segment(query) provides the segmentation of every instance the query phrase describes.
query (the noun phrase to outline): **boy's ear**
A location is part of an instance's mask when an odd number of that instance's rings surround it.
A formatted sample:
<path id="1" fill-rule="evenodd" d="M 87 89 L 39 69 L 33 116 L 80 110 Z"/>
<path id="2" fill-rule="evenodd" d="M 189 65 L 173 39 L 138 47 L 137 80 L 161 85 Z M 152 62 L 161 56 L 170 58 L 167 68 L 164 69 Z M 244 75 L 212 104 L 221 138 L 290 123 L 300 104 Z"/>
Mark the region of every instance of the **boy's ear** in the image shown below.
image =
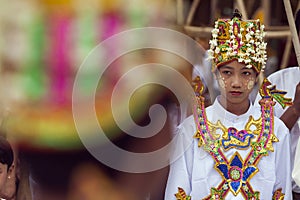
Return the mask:
<path id="1" fill-rule="evenodd" d="M 15 168 L 15 164 L 13 163 L 8 170 L 8 174 L 7 172 L 8 176 L 9 179 L 11 177 L 13 173 Z"/>

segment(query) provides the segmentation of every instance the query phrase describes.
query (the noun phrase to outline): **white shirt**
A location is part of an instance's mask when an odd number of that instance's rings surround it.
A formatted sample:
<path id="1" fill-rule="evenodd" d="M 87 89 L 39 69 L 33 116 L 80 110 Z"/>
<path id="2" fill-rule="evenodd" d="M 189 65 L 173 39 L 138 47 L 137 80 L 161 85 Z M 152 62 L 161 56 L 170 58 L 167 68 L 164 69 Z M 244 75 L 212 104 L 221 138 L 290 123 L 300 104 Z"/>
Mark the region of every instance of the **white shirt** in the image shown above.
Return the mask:
<path id="1" fill-rule="evenodd" d="M 292 172 L 292 176 L 295 182 L 299 187 L 300 185 L 300 140 L 298 140 L 298 143 L 295 154 L 294 167 Z M 298 124 L 299 126 L 300 121 Z"/>
<path id="2" fill-rule="evenodd" d="M 294 99 L 294 97 L 296 86 L 299 83 L 300 79 L 300 72 L 299 67 L 290 67 L 278 71 L 272 74 L 268 77 L 268 80 L 273 84 L 271 85 L 276 85 L 276 89 L 286 91 L 287 93 L 285 97 Z M 291 166 L 293 166 L 294 165 L 295 153 L 300 134 L 300 130 L 299 123 L 295 123 L 293 127 L 290 132 L 291 142 Z M 284 109 L 281 107 L 279 103 L 276 103 L 274 107 L 274 115 L 279 118 L 280 118 L 283 113 L 285 112 L 288 107 Z M 297 184 L 293 181 L 292 185 L 293 187 L 293 191 L 299 193 L 300 193 L 300 187 L 296 185 Z M 257 103 L 260 99 L 261 98 L 259 94 L 258 94 L 256 98 L 256 105 L 258 104 Z M 300 168 L 300 165 L 298 165 L 298 168 Z"/>
<path id="3" fill-rule="evenodd" d="M 183 188 L 188 196 L 189 194 L 193 200 L 197 200 L 209 196 L 211 187 L 216 187 L 222 182 L 222 177 L 214 168 L 215 163 L 211 156 L 201 147 L 199 148 L 197 139 L 193 139 L 196 129 L 193 116 L 190 116 L 179 125 L 177 130 L 179 135 L 183 135 L 184 140 L 176 146 L 176 150 L 184 148 L 186 144 L 188 144 L 187 140 L 192 140 L 189 146 L 182 156 L 171 164 L 165 195 L 165 200 L 176 200 L 174 194 L 178 192 L 178 187 Z M 274 118 L 274 132 L 279 141 L 272 144 L 275 152 L 269 152 L 269 156 L 263 156 L 258 164 L 259 172 L 254 175 L 249 181 L 253 189 L 260 192 L 260 199 L 265 200 L 271 200 L 274 191 L 280 188 L 285 195 L 285 200 L 291 200 L 291 177 L 289 132 L 284 123 L 277 118 Z M 239 130 L 243 130 L 251 114 L 257 120 L 260 116 L 260 111 L 251 106 L 245 114 L 238 116 L 226 111 L 219 103 L 217 99 L 213 105 L 206 109 L 206 113 L 208 120 L 215 124 L 219 119 L 225 127 L 234 127 Z M 251 148 L 244 150 L 233 148 L 225 152 L 223 151 L 228 161 L 237 150 L 244 160 Z M 240 191 L 235 197 L 230 190 L 225 199 L 244 199 Z"/>

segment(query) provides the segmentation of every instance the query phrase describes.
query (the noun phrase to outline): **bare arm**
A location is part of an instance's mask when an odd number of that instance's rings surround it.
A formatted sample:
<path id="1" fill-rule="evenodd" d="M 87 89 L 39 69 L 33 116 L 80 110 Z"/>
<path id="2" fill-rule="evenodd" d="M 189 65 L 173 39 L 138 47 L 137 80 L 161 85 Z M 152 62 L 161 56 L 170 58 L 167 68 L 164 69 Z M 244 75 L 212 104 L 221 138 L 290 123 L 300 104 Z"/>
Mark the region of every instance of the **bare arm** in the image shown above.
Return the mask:
<path id="1" fill-rule="evenodd" d="M 294 125 L 297 121 L 300 116 L 300 82 L 299 82 L 296 87 L 294 98 L 293 105 L 288 108 L 283 114 L 280 118 L 285 124 L 289 129 L 290 131 Z"/>

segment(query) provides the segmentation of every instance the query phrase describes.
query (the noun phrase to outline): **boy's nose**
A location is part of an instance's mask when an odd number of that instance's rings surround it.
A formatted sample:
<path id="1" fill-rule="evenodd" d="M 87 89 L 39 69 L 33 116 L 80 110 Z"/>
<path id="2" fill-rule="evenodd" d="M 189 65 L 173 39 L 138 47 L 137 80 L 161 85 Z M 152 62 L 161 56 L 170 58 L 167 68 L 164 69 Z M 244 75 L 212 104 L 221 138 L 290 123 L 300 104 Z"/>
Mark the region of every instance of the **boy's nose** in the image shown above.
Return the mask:
<path id="1" fill-rule="evenodd" d="M 240 88 L 242 83 L 242 78 L 240 76 L 236 75 L 232 77 L 231 86 L 231 87 L 236 88 Z"/>

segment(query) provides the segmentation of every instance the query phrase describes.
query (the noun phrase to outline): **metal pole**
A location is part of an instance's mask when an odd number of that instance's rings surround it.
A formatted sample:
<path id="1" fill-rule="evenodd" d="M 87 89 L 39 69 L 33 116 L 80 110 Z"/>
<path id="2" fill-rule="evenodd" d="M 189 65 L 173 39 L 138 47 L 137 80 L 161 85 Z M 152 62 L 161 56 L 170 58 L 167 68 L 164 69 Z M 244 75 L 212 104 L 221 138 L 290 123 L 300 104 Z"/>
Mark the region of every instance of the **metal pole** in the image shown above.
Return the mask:
<path id="1" fill-rule="evenodd" d="M 296 55 L 297 61 L 297 62 L 300 69 L 300 45 L 298 36 L 295 24 L 295 20 L 293 16 L 292 8 L 291 7 L 290 0 L 283 0 L 285 8 L 288 21 L 289 25 L 292 35 L 292 40 L 293 42 Z"/>

